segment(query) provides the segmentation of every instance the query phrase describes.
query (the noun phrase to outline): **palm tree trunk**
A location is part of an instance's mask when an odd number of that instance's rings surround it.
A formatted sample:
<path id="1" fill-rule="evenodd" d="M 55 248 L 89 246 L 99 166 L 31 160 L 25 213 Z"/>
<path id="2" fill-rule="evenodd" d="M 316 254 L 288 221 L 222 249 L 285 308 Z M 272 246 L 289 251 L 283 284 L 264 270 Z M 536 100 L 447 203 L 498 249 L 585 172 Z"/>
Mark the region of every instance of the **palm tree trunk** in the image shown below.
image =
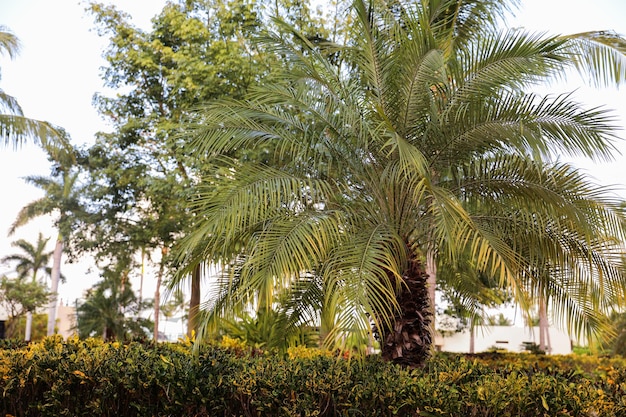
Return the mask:
<path id="1" fill-rule="evenodd" d="M 540 339 L 539 348 L 548 354 L 551 349 L 549 337 L 549 324 L 547 316 L 547 304 L 545 298 L 540 297 L 539 302 L 539 337 Z"/>
<path id="2" fill-rule="evenodd" d="M 435 258 L 435 254 L 433 249 L 428 249 L 426 256 L 426 260 L 425 271 L 428 276 L 427 281 L 429 300 L 434 313 L 435 301 L 436 286 L 437 268 Z"/>
<path id="3" fill-rule="evenodd" d="M 200 300 L 200 288 L 201 270 L 202 266 L 200 262 L 199 264 L 195 266 L 192 272 L 191 279 L 191 293 L 189 307 L 188 325 L 187 332 L 188 337 L 192 337 L 193 333 L 197 334 L 198 330 L 198 319 Z"/>
<path id="4" fill-rule="evenodd" d="M 470 332 L 469 349 L 469 353 L 474 355 L 475 351 L 475 323 L 474 318 L 471 318 L 470 327 Z"/>
<path id="5" fill-rule="evenodd" d="M 428 277 L 426 283 L 428 289 L 428 293 L 430 309 L 431 313 L 434 317 L 435 313 L 436 301 L 436 287 L 437 269 L 435 253 L 434 249 L 432 247 L 427 250 L 426 256 L 426 260 L 425 271 Z M 433 334 L 435 330 L 435 320 L 431 320 L 431 326 Z"/>
<path id="6" fill-rule="evenodd" d="M 397 296 L 400 311 L 394 318 L 391 326 L 387 327 L 382 324 L 382 358 L 408 367 L 415 367 L 423 364 L 430 353 L 432 342 L 431 324 L 432 318 L 430 296 L 430 292 L 426 285 L 428 277 L 421 262 L 415 258 L 411 258 L 403 277 L 403 281 Z"/>
<path id="7" fill-rule="evenodd" d="M 47 336 L 51 336 L 55 333 L 57 304 L 58 294 L 57 295 L 60 278 L 61 261 L 64 245 L 64 241 L 63 237 L 59 232 L 53 254 L 53 264 L 51 274 L 51 293 L 48 308 L 48 313 Z"/>
<path id="8" fill-rule="evenodd" d="M 26 315 L 25 335 L 24 339 L 26 342 L 30 342 L 32 337 L 32 321 L 33 319 L 32 312 L 28 311 Z"/>

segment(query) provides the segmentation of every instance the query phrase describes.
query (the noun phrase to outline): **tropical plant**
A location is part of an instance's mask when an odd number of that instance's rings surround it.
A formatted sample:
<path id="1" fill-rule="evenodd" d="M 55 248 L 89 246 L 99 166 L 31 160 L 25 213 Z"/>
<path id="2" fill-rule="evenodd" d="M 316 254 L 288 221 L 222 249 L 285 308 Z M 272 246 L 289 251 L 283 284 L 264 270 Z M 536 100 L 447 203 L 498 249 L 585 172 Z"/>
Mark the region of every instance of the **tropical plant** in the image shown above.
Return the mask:
<path id="1" fill-rule="evenodd" d="M 239 339 L 244 342 L 250 347 L 267 350 L 274 350 L 285 354 L 290 347 L 302 346 L 307 347 L 315 347 L 319 343 L 315 329 L 305 326 L 290 326 L 289 317 L 284 311 L 278 311 L 270 309 L 262 309 L 254 316 L 245 312 L 232 319 L 223 319 L 220 325 L 221 332 L 227 336 Z"/>
<path id="2" fill-rule="evenodd" d="M 265 48 L 280 55 L 290 69 L 248 96 L 244 101 L 224 100 L 208 105 L 191 128 L 197 139 L 191 152 L 224 168 L 205 180 L 193 205 L 199 223 L 183 247 L 188 251 L 203 247 L 205 260 L 219 263 L 224 270 L 220 297 L 213 302 L 208 320 L 250 303 L 267 309 L 277 292 L 290 299 L 295 309 L 321 325 L 326 343 L 342 343 L 347 333 L 379 333 L 383 358 L 411 365 L 424 361 L 431 344 L 431 318 L 437 270 L 467 255 L 476 269 L 490 275 L 527 311 L 531 300 L 542 292 L 575 333 L 593 334 L 604 325 L 603 315 L 623 294 L 623 279 L 615 263 L 616 239 L 623 236 L 611 197 L 566 163 L 553 162 L 553 155 L 576 155 L 610 159 L 616 130 L 607 111 L 583 109 L 571 95 L 541 96 L 535 87 L 575 67 L 596 82 L 622 82 L 626 76 L 625 56 L 588 34 L 565 37 L 536 34 L 517 29 L 501 31 L 496 24 L 511 2 L 446 0 L 436 2 L 393 3 L 355 1 L 351 11 L 356 36 L 346 45 L 315 44 L 287 25 L 261 39 Z M 283 163 L 272 167 L 232 158 L 234 150 L 266 147 L 276 150 Z M 310 291 L 322 295 L 306 299 Z"/>
<path id="3" fill-rule="evenodd" d="M 50 238 L 44 239 L 40 231 L 36 245 L 34 245 L 23 239 L 13 242 L 12 246 L 21 249 L 23 253 L 19 253 L 3 257 L 1 262 L 17 262 L 15 269 L 20 279 L 31 277 L 33 283 L 43 284 L 37 278 L 39 270 L 49 275 L 51 274 L 51 269 L 48 265 L 53 252 L 46 251 L 46 246 Z M 27 313 L 25 329 L 25 341 L 31 341 L 33 312 L 28 309 Z"/>
<path id="4" fill-rule="evenodd" d="M 15 333 L 18 326 L 18 320 L 25 314 L 29 312 L 33 312 L 38 308 L 45 304 L 50 295 L 45 286 L 38 282 L 19 277 L 15 278 L 9 278 L 5 276 L 0 278 L 0 304 L 8 315 L 8 324 L 5 330 L 7 338 L 13 338 L 17 336 Z"/>
<path id="5" fill-rule="evenodd" d="M 102 280 L 88 290 L 84 302 L 77 307 L 77 328 L 79 337 L 84 338 L 101 336 L 104 341 L 139 339 L 146 339 L 153 324 L 151 320 L 140 316 L 141 312 L 150 305 L 149 301 L 139 301 L 133 291 L 128 276 L 128 265 L 121 262 L 105 268 L 102 273 Z"/>
<path id="6" fill-rule="evenodd" d="M 20 278 L 30 277 L 34 281 L 38 281 L 38 274 L 41 270 L 49 276 L 52 269 L 48 266 L 52 252 L 46 251 L 46 246 L 50 238 L 44 238 L 41 231 L 38 236 L 37 243 L 34 245 L 24 239 L 20 239 L 12 243 L 12 246 L 21 249 L 22 253 L 18 253 L 6 256 L 1 259 L 2 262 L 16 262 L 15 270 Z"/>
<path id="7" fill-rule="evenodd" d="M 58 287 L 61 277 L 61 262 L 65 243 L 69 237 L 77 220 L 84 211 L 80 202 L 80 192 L 77 181 L 79 174 L 72 171 L 73 154 L 62 152 L 53 154 L 50 158 L 56 158 L 56 165 L 53 169 L 54 177 L 36 176 L 27 177 L 26 181 L 44 190 L 44 196 L 28 204 L 21 209 L 8 233 L 13 234 L 18 227 L 22 226 L 38 216 L 53 214 L 58 215 L 56 222 L 58 232 L 52 257 L 54 262 L 51 271 L 51 294 L 48 309 L 48 327 L 47 332 L 48 336 L 54 334 L 56 322 L 57 296 Z"/>
<path id="8" fill-rule="evenodd" d="M 33 119 L 25 117 L 22 109 L 17 100 L 0 88 L 0 146 L 7 146 L 11 144 L 16 148 L 28 139 L 37 139 L 44 147 L 57 148 L 66 148 L 68 145 L 61 130 L 47 122 Z M 20 47 L 19 39 L 5 27 L 0 25 L 0 55 L 7 54 L 9 58 L 13 58 L 18 54 Z"/>
<path id="9" fill-rule="evenodd" d="M 503 313 L 499 313 L 496 315 L 491 315 L 487 316 L 487 324 L 491 326 L 512 326 L 513 324 L 510 318 L 506 317 Z"/>

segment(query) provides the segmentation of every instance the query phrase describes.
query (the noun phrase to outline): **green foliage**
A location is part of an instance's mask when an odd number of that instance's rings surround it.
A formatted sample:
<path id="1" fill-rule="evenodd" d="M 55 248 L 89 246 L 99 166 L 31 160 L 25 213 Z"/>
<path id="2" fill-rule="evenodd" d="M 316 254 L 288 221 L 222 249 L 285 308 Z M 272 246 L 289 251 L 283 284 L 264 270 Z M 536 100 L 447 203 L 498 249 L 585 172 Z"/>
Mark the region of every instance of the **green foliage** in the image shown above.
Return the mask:
<path id="1" fill-rule="evenodd" d="M 269 309 L 261 309 L 254 317 L 246 313 L 241 314 L 240 316 L 230 320 L 222 319 L 220 326 L 221 332 L 231 337 L 237 338 L 245 342 L 248 346 L 285 353 L 290 347 L 301 346 L 311 347 L 318 346 L 319 342 L 316 330 L 306 326 L 296 326 L 289 322 L 289 318 L 285 313 Z"/>
<path id="2" fill-rule="evenodd" d="M 32 319 L 31 337 L 31 341 L 39 341 L 45 338 L 47 333 L 47 321 L 48 319 L 47 314 L 33 314 Z M 15 329 L 14 330 L 15 337 L 22 336 L 25 332 L 26 322 L 26 318 L 22 316 L 23 317 L 19 317 L 14 325 Z M 7 327 L 14 326 L 10 322 Z"/>
<path id="3" fill-rule="evenodd" d="M 466 356 L 449 354 L 436 355 L 421 369 L 407 370 L 385 362 L 374 356 L 358 361 L 347 361 L 330 355 L 301 353 L 291 359 L 207 345 L 194 352 L 188 343 L 155 345 L 107 343 L 92 339 L 87 340 L 50 338 L 27 346 L 1 345 L 0 356 L 0 412 L 16 416 L 163 416 L 168 415 L 191 416 L 400 416 L 404 417 L 435 416 L 441 417 L 476 416 L 532 417 L 541 416 L 620 417 L 626 412 L 626 362 L 620 358 L 499 354 Z"/>
<path id="4" fill-rule="evenodd" d="M 611 316 L 614 332 L 608 332 L 600 342 L 599 348 L 604 351 L 623 356 L 626 356 L 626 313 L 622 312 L 614 312 Z"/>
<path id="5" fill-rule="evenodd" d="M 495 23 L 512 2 L 443 0 L 410 2 L 354 1 L 347 11 L 353 37 L 333 45 L 316 43 L 289 18 L 261 37 L 263 47 L 278 54 L 288 64 L 276 69 L 274 78 L 249 92 L 244 100 L 224 99 L 208 103 L 188 129 L 195 137 L 188 151 L 200 161 L 210 160 L 215 166 L 195 190 L 191 207 L 198 222 L 182 242 L 182 257 L 193 253 L 224 268 L 209 319 L 234 311 L 268 305 L 278 292 L 294 311 L 324 328 L 324 343 L 342 345 L 347 333 L 369 337 L 374 323 L 384 357 L 409 364 L 421 363 L 428 354 L 431 341 L 430 320 L 436 278 L 446 279 L 465 310 L 473 314 L 483 305 L 509 296 L 529 313 L 533 299 L 546 299 L 556 317 L 567 323 L 573 334 L 591 337 L 607 327 L 607 311 L 624 300 L 624 275 L 617 255 L 623 251 L 618 243 L 625 235 L 614 197 L 570 165 L 554 159 L 555 154 L 610 159 L 617 128 L 608 112 L 586 109 L 570 95 L 554 96 L 536 90 L 537 83 L 548 83 L 589 57 L 588 78 L 597 79 L 609 72 L 618 85 L 626 80 L 622 54 L 593 54 L 598 45 L 580 39 L 502 29 Z M 242 158 L 242 149 L 252 154 L 267 151 L 272 165 Z"/>
<path id="6" fill-rule="evenodd" d="M 47 302 L 50 295 L 46 287 L 39 282 L 31 280 L 27 278 L 16 278 L 12 279 L 5 276 L 0 278 L 0 305 L 9 316 L 9 322 L 6 331 L 7 338 L 18 337 L 17 330 L 17 319 L 28 312 L 33 312 Z"/>
<path id="7" fill-rule="evenodd" d="M 38 282 L 34 282 L 27 279 L 19 278 L 12 279 L 5 276 L 0 279 L 0 302 L 11 317 L 16 317 L 28 312 L 33 312 L 47 301 L 49 294 L 45 286 Z"/>
<path id="8" fill-rule="evenodd" d="M 77 307 L 77 328 L 79 336 L 83 338 L 92 337 L 101 337 L 106 341 L 136 339 L 146 339 L 150 329 L 153 324 L 151 320 L 141 317 L 140 313 L 150 305 L 145 301 L 140 303 L 133 291 L 127 276 L 128 270 L 116 268 L 103 270 L 103 279 L 88 290 L 85 300 Z"/>
<path id="9" fill-rule="evenodd" d="M 496 315 L 491 315 L 487 317 L 486 324 L 490 326 L 512 326 L 513 324 L 511 320 L 512 319 L 507 318 L 503 313 L 500 313 Z"/>

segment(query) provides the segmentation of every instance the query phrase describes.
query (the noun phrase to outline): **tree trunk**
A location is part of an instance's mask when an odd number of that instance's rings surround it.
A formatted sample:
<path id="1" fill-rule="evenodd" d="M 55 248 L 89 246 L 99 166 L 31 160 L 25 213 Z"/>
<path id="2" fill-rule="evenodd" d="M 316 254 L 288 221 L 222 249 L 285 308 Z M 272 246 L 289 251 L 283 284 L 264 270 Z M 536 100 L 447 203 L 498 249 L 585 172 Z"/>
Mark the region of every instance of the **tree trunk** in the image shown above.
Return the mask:
<path id="1" fill-rule="evenodd" d="M 426 283 L 428 277 L 421 262 L 417 259 L 411 258 L 403 277 L 403 282 L 398 290 L 397 299 L 400 310 L 399 314 L 392 318 L 392 327 L 387 327 L 382 323 L 382 341 L 381 346 L 383 359 L 408 367 L 416 367 L 422 365 L 430 353 L 432 342 L 431 324 L 432 318 L 429 290 Z"/>
<path id="2" fill-rule="evenodd" d="M 24 339 L 26 342 L 30 342 L 32 338 L 32 330 L 33 316 L 31 311 L 26 312 L 25 334 Z M 37 283 L 37 271 L 36 268 L 33 272 L 33 276 L 32 279 L 33 283 Z"/>
<path id="3" fill-rule="evenodd" d="M 540 297 L 539 302 L 539 336 L 540 340 L 539 347 L 543 352 L 549 353 L 551 349 L 549 337 L 549 324 L 547 316 L 547 304 L 545 298 Z"/>
<path id="4" fill-rule="evenodd" d="M 143 300 L 143 286 L 145 271 L 145 249 L 146 248 L 142 247 L 141 252 L 141 263 L 140 278 L 139 295 L 138 299 L 139 301 L 140 306 Z"/>
<path id="5" fill-rule="evenodd" d="M 33 319 L 32 312 L 28 311 L 26 314 L 25 335 L 24 339 L 26 342 L 30 342 L 32 337 L 32 323 Z"/>
<path id="6" fill-rule="evenodd" d="M 60 278 L 61 261 L 64 244 L 63 236 L 59 233 L 53 254 L 53 264 L 51 274 L 51 293 L 48 308 L 48 313 L 47 336 L 51 336 L 55 333 L 57 304 L 58 294 L 57 295 Z"/>
<path id="7" fill-rule="evenodd" d="M 157 343 L 159 339 L 159 326 L 160 304 L 160 287 L 162 282 L 162 278 L 165 264 L 165 258 L 167 254 L 167 248 L 163 246 L 162 251 L 162 256 L 160 262 L 159 269 L 157 275 L 157 283 L 155 292 L 154 305 L 154 332 L 153 336 L 154 340 L 154 343 Z"/>
<path id="8" fill-rule="evenodd" d="M 429 303 L 433 317 L 434 317 L 436 304 L 435 293 L 436 295 L 436 284 L 437 270 L 436 259 L 434 249 L 429 248 L 426 255 L 426 259 L 425 272 L 427 275 L 427 285 L 428 289 Z M 435 321 L 432 319 L 432 330 L 434 330 Z"/>
<path id="9" fill-rule="evenodd" d="M 474 354 L 475 352 L 475 333 L 476 329 L 475 328 L 475 321 L 473 317 L 472 316 L 470 323 L 470 331 L 469 350 L 469 354 Z"/>
<path id="10" fill-rule="evenodd" d="M 202 264 L 200 263 L 194 267 L 191 277 L 191 292 L 189 306 L 188 323 L 187 334 L 191 338 L 193 333 L 198 334 L 200 297 L 200 285 Z"/>

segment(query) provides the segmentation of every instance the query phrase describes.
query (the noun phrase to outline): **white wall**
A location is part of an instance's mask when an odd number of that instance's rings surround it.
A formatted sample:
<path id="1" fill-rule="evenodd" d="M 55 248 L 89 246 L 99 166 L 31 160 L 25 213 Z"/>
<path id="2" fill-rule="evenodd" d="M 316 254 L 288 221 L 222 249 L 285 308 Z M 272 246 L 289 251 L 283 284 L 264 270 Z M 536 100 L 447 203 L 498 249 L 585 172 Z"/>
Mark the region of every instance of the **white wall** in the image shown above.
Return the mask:
<path id="1" fill-rule="evenodd" d="M 539 327 L 530 328 L 526 327 L 502 326 L 485 326 L 476 329 L 475 342 L 475 353 L 486 351 L 495 346 L 500 349 L 505 349 L 512 352 L 519 352 L 523 351 L 523 342 L 531 342 L 539 344 Z M 469 353 L 470 335 L 469 330 L 464 330 L 463 332 L 455 333 L 445 337 L 437 336 L 434 343 L 443 351 L 465 353 Z M 554 354 L 568 354 L 572 353 L 570 336 L 567 333 L 554 327 L 549 327 L 550 340 L 552 349 L 549 353 Z"/>

